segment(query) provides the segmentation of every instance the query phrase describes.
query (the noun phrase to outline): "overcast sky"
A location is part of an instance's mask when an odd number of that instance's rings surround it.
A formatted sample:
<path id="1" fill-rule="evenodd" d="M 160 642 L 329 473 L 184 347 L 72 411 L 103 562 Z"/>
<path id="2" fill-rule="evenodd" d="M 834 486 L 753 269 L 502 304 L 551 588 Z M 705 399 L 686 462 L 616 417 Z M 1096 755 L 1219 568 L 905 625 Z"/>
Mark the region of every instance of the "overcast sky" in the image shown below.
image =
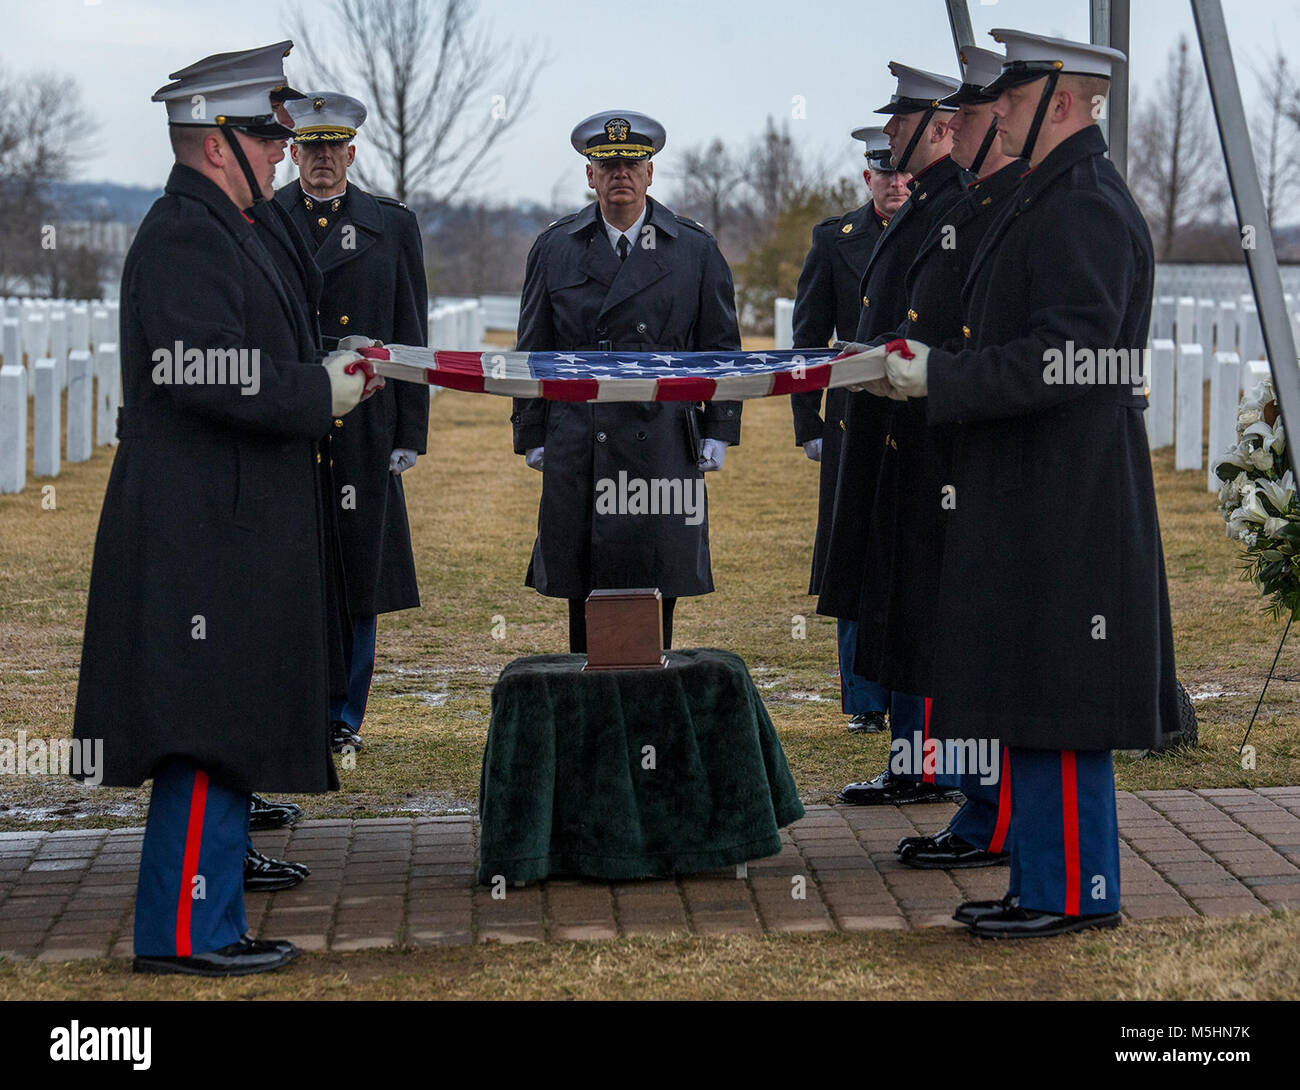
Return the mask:
<path id="1" fill-rule="evenodd" d="M 479 15 L 498 35 L 534 41 L 550 56 L 523 121 L 475 185 L 476 196 L 547 201 L 554 191 L 565 204 L 579 205 L 585 189 L 582 161 L 567 143 L 571 127 L 585 115 L 607 107 L 638 109 L 662 121 L 669 137 L 657 162 L 657 192 L 671 192 L 675 153 L 717 137 L 740 144 L 762 131 L 766 116 L 788 120 L 799 147 L 853 173 L 862 160 L 847 132 L 858 125 L 884 122 L 871 113 L 893 92 L 888 60 L 955 75 L 956 64 L 942 0 L 739 0 L 661 0 L 635 4 L 613 0 L 480 0 Z M 286 37 L 292 0 L 0 0 L 0 60 L 11 74 L 41 70 L 76 76 L 99 127 L 95 153 L 81 167 L 79 178 L 161 187 L 170 165 L 163 106 L 149 101 L 171 71 L 212 53 L 263 45 Z M 1248 105 L 1255 100 L 1254 68 L 1264 65 L 1278 43 L 1294 58 L 1300 43 L 1300 0 L 1224 0 L 1225 12 Z M 1151 91 L 1180 32 L 1196 42 L 1188 0 L 1132 0 L 1132 80 L 1139 91 Z M 986 31 L 1001 25 L 1087 41 L 1088 0 L 969 0 L 977 44 L 993 44 Z M 290 81 L 305 91 L 313 81 L 299 50 L 286 61 Z M 326 25 L 323 0 L 314 0 L 313 23 Z M 803 96 L 806 118 L 791 117 L 796 96 Z M 485 125 L 493 88 L 486 87 L 481 108 Z M 358 141 L 358 155 L 367 155 L 364 128 Z"/>

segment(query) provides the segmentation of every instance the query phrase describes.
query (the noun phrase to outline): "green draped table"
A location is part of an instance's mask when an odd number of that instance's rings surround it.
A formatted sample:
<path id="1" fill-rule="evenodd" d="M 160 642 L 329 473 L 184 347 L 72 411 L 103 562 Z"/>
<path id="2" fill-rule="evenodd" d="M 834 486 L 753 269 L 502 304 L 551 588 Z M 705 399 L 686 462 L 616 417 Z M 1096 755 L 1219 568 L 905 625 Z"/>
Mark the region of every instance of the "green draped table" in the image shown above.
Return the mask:
<path id="1" fill-rule="evenodd" d="M 493 690 L 491 723 L 483 761 L 480 792 L 481 834 L 479 880 L 488 885 L 500 876 L 510 883 L 570 875 L 617 880 L 723 868 L 780 852 L 779 830 L 805 813 L 771 720 L 740 656 L 721 649 L 668 651 L 668 665 L 662 669 L 583 672 L 584 655 L 545 655 L 516 659 L 503 670 Z"/>

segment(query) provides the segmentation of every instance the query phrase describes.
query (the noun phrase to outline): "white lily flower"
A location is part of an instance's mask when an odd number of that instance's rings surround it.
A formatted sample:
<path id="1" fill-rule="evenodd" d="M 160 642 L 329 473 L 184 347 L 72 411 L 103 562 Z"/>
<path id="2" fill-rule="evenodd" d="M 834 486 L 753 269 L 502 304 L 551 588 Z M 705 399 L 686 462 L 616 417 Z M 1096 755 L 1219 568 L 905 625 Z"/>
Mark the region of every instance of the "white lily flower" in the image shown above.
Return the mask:
<path id="1" fill-rule="evenodd" d="M 1265 447 L 1252 453 L 1249 459 L 1251 466 L 1262 471 L 1270 471 L 1273 467 L 1273 453 L 1269 448 Z"/>
<path id="2" fill-rule="evenodd" d="M 1265 478 L 1261 478 L 1257 483 L 1256 490 L 1262 493 L 1275 510 L 1283 514 L 1287 511 L 1296 494 L 1296 486 L 1292 472 L 1289 468 L 1280 480 L 1276 481 Z"/>
<path id="3" fill-rule="evenodd" d="M 1263 532 L 1267 537 L 1274 538 L 1279 538 L 1282 534 L 1283 530 L 1289 525 L 1289 520 L 1284 518 L 1276 517 L 1270 517 L 1265 520 L 1263 527 Z"/>

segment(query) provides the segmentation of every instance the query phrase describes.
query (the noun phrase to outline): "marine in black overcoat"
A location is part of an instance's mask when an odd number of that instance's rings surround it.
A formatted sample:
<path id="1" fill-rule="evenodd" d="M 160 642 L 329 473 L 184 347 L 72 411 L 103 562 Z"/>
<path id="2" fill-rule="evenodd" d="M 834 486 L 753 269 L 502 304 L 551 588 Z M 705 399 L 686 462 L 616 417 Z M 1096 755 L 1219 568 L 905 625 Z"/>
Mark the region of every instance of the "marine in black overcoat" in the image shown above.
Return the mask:
<path id="1" fill-rule="evenodd" d="M 955 354 L 935 347 L 929 354 L 927 407 L 930 423 L 959 425 L 952 456 L 956 506 L 949 516 L 937 613 L 932 736 L 989 736 L 1015 747 L 1055 750 L 1152 747 L 1175 690 L 1166 583 L 1140 384 L 1045 382 L 1048 350 L 1121 349 L 1139 354 L 1147 343 L 1154 270 L 1151 236 L 1126 186 L 1106 156 L 1105 140 L 1094 124 L 1053 148 L 986 234 L 965 287 L 969 347 Z"/>
<path id="2" fill-rule="evenodd" d="M 304 193 L 298 180 L 276 191 L 275 199 L 314 248 L 316 262 L 325 280 L 318 307 L 325 348 L 332 351 L 339 339 L 355 333 L 388 343 L 427 345 L 427 291 L 421 235 L 415 215 L 397 200 L 374 196 L 349 182 L 338 202 L 319 201 Z M 359 618 L 420 605 L 402 477 L 389 472 L 390 456 L 398 447 L 426 453 L 429 401 L 427 386 L 392 380 L 345 417 L 334 420 L 330 432 L 330 451 L 349 612 Z M 355 505 L 343 505 L 340 491 L 351 484 L 355 490 Z"/>
<path id="3" fill-rule="evenodd" d="M 858 617 L 862 588 L 862 561 L 883 446 L 887 436 L 885 407 L 881 399 L 864 392 L 848 394 L 845 401 L 845 430 L 837 477 L 833 515 L 816 612 L 853 621 Z M 906 272 L 930 229 L 961 194 L 967 175 L 949 156 L 944 156 L 910 179 L 911 193 L 879 237 L 862 278 L 859 319 L 854 340 L 866 344 L 892 335 L 907 316 Z"/>
<path id="4" fill-rule="evenodd" d="M 620 478 L 703 480 L 698 464 L 700 438 L 739 443 L 741 410 L 739 402 L 675 403 L 575 403 L 516 398 L 513 416 L 515 453 L 546 448 L 538 532 L 525 582 L 546 596 L 580 599 L 596 588 L 658 587 L 666 599 L 712 592 L 707 515 L 694 526 L 683 519 L 644 514 L 594 514 L 597 481 Z M 596 202 L 552 224 L 535 242 L 527 261 L 517 341 L 519 351 L 600 349 L 646 352 L 740 350 L 732 275 L 713 237 L 699 225 L 647 197 L 648 215 L 641 237 L 654 240 L 653 248 L 638 244 L 621 263 L 611 247 Z"/>
<path id="5" fill-rule="evenodd" d="M 138 786 L 166 756 L 183 756 L 232 789 L 314 792 L 338 786 L 329 747 L 326 581 L 328 566 L 318 441 L 331 427 L 331 389 L 327 372 L 317 363 L 315 319 L 284 280 L 264 242 L 265 224 L 251 222 L 215 184 L 190 168 L 178 164 L 138 231 L 124 264 L 120 331 L 123 403 L 119 417 L 119 437 L 94 550 L 74 726 L 75 737 L 104 739 L 104 784 Z M 258 351 L 258 390 L 250 396 L 236 383 L 158 382 L 156 350 L 173 351 L 178 342 L 186 349 Z"/>
<path id="6" fill-rule="evenodd" d="M 855 334 L 861 307 L 861 280 L 873 247 L 889 221 L 870 203 L 855 210 L 823 220 L 812 231 L 812 243 L 799 277 L 793 313 L 793 346 L 797 349 L 823 349 L 832 339 L 849 340 Z M 849 395 L 844 389 L 825 390 L 825 418 L 822 414 L 823 392 L 813 391 L 791 395 L 796 443 L 801 446 L 813 439 L 823 439 L 819 469 L 818 516 L 808 593 L 818 594 L 833 511 L 834 493 L 844 426 L 844 401 Z"/>
<path id="7" fill-rule="evenodd" d="M 938 583 L 947 518 L 956 496 L 945 492 L 952 480 L 944 443 L 946 428 L 929 426 L 924 398 L 901 401 L 878 399 L 888 438 L 881 448 L 882 459 L 867 527 L 868 537 L 862 560 L 862 590 L 854 671 L 895 690 L 918 694 L 930 694 Z M 922 244 L 906 275 L 907 315 L 895 336 L 960 350 L 964 341 L 962 288 L 985 231 L 1018 188 L 1029 164 L 1017 159 L 986 178 L 971 183 L 934 226 Z"/>

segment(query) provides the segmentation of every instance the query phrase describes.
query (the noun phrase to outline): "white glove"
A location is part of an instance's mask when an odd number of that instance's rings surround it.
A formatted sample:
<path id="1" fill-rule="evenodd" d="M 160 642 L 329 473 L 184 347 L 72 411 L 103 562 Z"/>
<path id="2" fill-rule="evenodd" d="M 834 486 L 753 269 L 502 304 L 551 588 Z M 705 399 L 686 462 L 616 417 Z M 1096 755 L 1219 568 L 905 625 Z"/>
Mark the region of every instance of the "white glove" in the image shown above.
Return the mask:
<path id="1" fill-rule="evenodd" d="M 528 467 L 538 471 L 542 471 L 544 467 L 544 447 L 540 446 L 529 449 L 526 453 L 525 462 Z"/>
<path id="2" fill-rule="evenodd" d="M 855 392 L 867 392 L 875 396 L 888 398 L 896 400 L 905 401 L 908 397 L 893 387 L 887 376 L 881 378 L 870 380 L 860 385 L 848 387 Z"/>
<path id="3" fill-rule="evenodd" d="M 815 462 L 820 462 L 822 455 L 823 438 L 815 438 L 804 443 L 803 448 L 808 458 Z"/>
<path id="4" fill-rule="evenodd" d="M 405 448 L 397 448 L 392 451 L 390 458 L 390 473 L 399 475 L 416 464 L 417 455 L 415 451 Z"/>
<path id="5" fill-rule="evenodd" d="M 380 376 L 368 377 L 360 367 L 354 373 L 348 374 L 345 369 L 350 364 L 365 360 L 357 352 L 344 350 L 329 353 L 322 362 L 330 381 L 332 396 L 331 413 L 337 417 L 345 415 L 376 390 L 384 388 L 384 379 Z"/>
<path id="6" fill-rule="evenodd" d="M 366 337 L 357 335 L 350 335 L 339 340 L 338 345 L 338 350 L 349 351 L 355 351 L 365 347 L 382 347 L 382 342 Z"/>
<path id="7" fill-rule="evenodd" d="M 905 397 L 927 397 L 928 359 L 929 347 L 919 342 L 899 339 L 888 343 L 885 361 L 886 375 L 893 388 Z"/>
<path id="8" fill-rule="evenodd" d="M 839 340 L 832 342 L 831 348 L 840 355 L 844 356 L 855 355 L 869 350 L 869 346 L 859 342 L 844 342 Z"/>
<path id="9" fill-rule="evenodd" d="M 716 471 L 722 468 L 728 442 L 723 440 L 707 438 L 701 443 L 701 452 L 698 465 L 702 472 Z"/>

